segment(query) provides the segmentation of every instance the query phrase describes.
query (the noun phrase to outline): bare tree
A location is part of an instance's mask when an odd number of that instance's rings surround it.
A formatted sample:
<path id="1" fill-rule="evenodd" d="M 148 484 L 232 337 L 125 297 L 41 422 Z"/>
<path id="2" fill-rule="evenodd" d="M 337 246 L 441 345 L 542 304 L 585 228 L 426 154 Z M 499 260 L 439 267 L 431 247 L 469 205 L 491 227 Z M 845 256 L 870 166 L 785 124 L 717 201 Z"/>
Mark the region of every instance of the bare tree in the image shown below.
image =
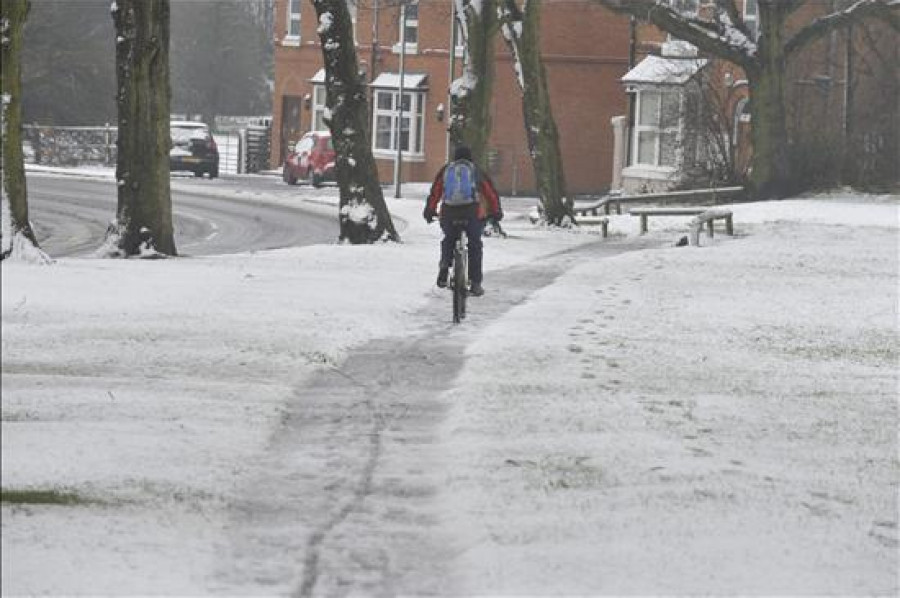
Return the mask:
<path id="1" fill-rule="evenodd" d="M 112 13 L 117 36 L 116 62 L 118 89 L 118 153 L 116 175 L 118 186 L 118 204 L 116 220 L 110 227 L 104 249 L 109 256 L 173 256 L 177 254 L 174 240 L 170 188 L 169 152 L 171 144 L 170 134 L 169 23 L 170 9 L 169 0 L 118 0 L 113 3 Z"/>
<path id="2" fill-rule="evenodd" d="M 545 68 L 541 57 L 540 28 L 542 5 L 541 0 L 526 0 L 520 7 L 515 0 L 501 0 L 498 10 L 498 17 L 503 36 L 513 56 L 513 62 L 522 96 L 522 105 L 525 131 L 540 200 L 542 216 L 549 225 L 565 226 L 574 222 L 573 201 L 566 197 L 566 187 L 557 126 L 554 119 Z"/>
<path id="3" fill-rule="evenodd" d="M 400 241 L 385 202 L 369 140 L 367 90 L 360 72 L 353 38 L 351 17 L 345 0 L 311 0 L 317 14 L 319 25 L 318 30 L 326 73 L 326 104 L 329 113 L 326 118 L 337 154 L 336 175 L 340 191 L 339 213 L 340 240 L 356 244 L 371 243 L 383 239 Z"/>
<path id="4" fill-rule="evenodd" d="M 684 166 L 687 175 L 681 184 L 691 187 L 713 187 L 725 185 L 741 185 L 746 183 L 746 165 L 740 160 L 739 113 L 747 97 L 732 85 L 721 86 L 715 74 L 703 69 L 686 84 L 684 125 L 686 130 L 684 136 Z"/>
<path id="5" fill-rule="evenodd" d="M 710 18 L 699 18 L 687 16 L 674 9 L 664 0 L 594 0 L 615 11 L 647 20 L 663 30 L 698 47 L 703 52 L 729 61 L 741 67 L 747 75 L 751 97 L 752 137 L 753 153 L 750 183 L 755 196 L 760 198 L 781 197 L 794 191 L 795 183 L 787 153 L 788 143 L 785 93 L 787 60 L 799 51 L 830 32 L 867 18 L 877 17 L 888 21 L 896 29 L 900 29 L 900 0 L 859 0 L 847 9 L 822 16 L 791 33 L 786 26 L 790 18 L 807 0 L 758 0 L 759 37 L 755 41 L 735 0 L 716 0 Z"/>
<path id="6" fill-rule="evenodd" d="M 470 147 L 476 160 L 482 168 L 487 168 L 486 159 L 487 144 L 491 131 L 491 107 L 494 60 L 494 37 L 498 28 L 496 0 L 481 0 L 477 2 L 466 0 L 454 0 L 456 10 L 456 18 L 461 30 L 466 49 L 462 76 L 454 81 L 451 86 L 452 117 L 449 126 L 451 141 L 457 145 L 464 144 Z"/>
<path id="7" fill-rule="evenodd" d="M 21 73 L 21 53 L 23 41 L 23 28 L 29 8 L 29 0 L 4 0 L 0 5 L 0 27 L 2 67 L 0 78 L 2 97 L 2 176 L 3 239 L 0 259 L 12 258 L 43 262 L 50 261 L 40 249 L 29 220 L 22 145 L 22 121 L 21 116 L 22 96 Z"/>

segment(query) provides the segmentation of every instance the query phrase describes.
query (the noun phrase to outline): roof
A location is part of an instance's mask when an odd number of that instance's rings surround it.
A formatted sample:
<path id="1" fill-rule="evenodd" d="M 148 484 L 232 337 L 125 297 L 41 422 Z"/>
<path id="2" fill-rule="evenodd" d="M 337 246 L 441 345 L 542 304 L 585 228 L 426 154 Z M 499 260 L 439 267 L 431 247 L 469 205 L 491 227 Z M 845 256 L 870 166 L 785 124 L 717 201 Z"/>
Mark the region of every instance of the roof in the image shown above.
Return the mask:
<path id="1" fill-rule="evenodd" d="M 395 72 L 383 72 L 377 76 L 375 80 L 371 83 L 371 87 L 380 88 L 388 88 L 399 89 L 400 81 L 400 74 Z M 411 73 L 407 72 L 404 76 L 403 84 L 405 89 L 427 89 L 427 74 L 423 73 Z M 308 81 L 314 84 L 325 84 L 325 69 L 321 67 Z"/>
<path id="2" fill-rule="evenodd" d="M 375 80 L 369 85 L 376 88 L 391 88 L 398 89 L 400 85 L 400 74 L 393 72 L 383 72 L 377 76 Z M 419 73 L 410 73 L 405 73 L 403 83 L 404 89 L 427 89 L 427 74 Z"/>
<path id="3" fill-rule="evenodd" d="M 627 84 L 641 84 L 682 85 L 689 80 L 707 64 L 708 60 L 693 58 L 667 58 L 651 55 L 644 59 L 623 77 L 621 81 Z"/>

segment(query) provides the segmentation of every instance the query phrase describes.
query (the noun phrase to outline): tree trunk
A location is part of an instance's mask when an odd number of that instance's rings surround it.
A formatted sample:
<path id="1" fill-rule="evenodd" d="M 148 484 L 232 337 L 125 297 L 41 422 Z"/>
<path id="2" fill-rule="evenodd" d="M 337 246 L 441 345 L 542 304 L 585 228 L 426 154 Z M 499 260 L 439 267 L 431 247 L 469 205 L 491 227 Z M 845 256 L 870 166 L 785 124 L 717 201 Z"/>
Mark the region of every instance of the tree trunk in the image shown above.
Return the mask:
<path id="1" fill-rule="evenodd" d="M 574 221 L 573 203 L 567 196 L 558 132 L 553 115 L 548 83 L 540 49 L 540 24 L 542 5 L 541 0 L 529 0 L 520 11 L 514 0 L 503 0 L 503 20 L 508 20 L 509 26 L 504 29 L 504 36 L 514 57 L 514 64 L 519 72 L 519 82 L 523 92 L 523 107 L 524 125 L 544 219 L 548 224 L 567 226 Z"/>
<path id="2" fill-rule="evenodd" d="M 3 236 L 0 260 L 9 257 L 41 261 L 50 260 L 40 250 L 29 220 L 26 183 L 22 147 L 22 117 L 21 53 L 23 42 L 23 28 L 30 5 L 28 0 L 3 0 L 0 12 L 2 23 L 2 72 L 0 76 L 2 91 L 2 205 L 4 225 Z"/>
<path id="3" fill-rule="evenodd" d="M 384 200 L 371 147 L 369 131 L 367 92 L 364 81 L 360 74 L 353 39 L 351 18 L 345 0 L 312 0 L 320 25 L 318 29 L 326 72 L 326 103 L 331 115 L 327 119 L 337 156 L 336 175 L 340 191 L 339 217 L 340 229 L 340 240 L 356 244 L 370 243 L 384 239 L 396 241 L 400 240 Z"/>
<path id="4" fill-rule="evenodd" d="M 116 59 L 118 91 L 118 156 L 116 174 L 118 185 L 117 222 L 111 227 L 107 241 L 110 256 L 173 256 L 177 254 L 174 241 L 170 189 L 169 151 L 171 146 L 170 131 L 169 26 L 170 0 L 116 0 L 112 13 L 117 35 Z"/>
<path id="5" fill-rule="evenodd" d="M 754 197 L 761 199 L 767 199 L 788 196 L 794 189 L 789 161 L 785 95 L 786 57 L 784 49 L 784 26 L 787 15 L 782 12 L 783 8 L 776 4 L 759 3 L 761 32 L 758 41 L 758 62 L 747 70 L 751 101 L 751 137 L 753 149 L 750 183 Z"/>
<path id="6" fill-rule="evenodd" d="M 498 27 L 496 12 L 496 0 L 483 0 L 479 3 L 456 0 L 456 15 L 464 33 L 466 52 L 466 58 L 462 77 L 453 82 L 451 90 L 452 116 L 449 129 L 451 140 L 454 145 L 464 144 L 470 147 L 476 162 L 483 168 L 487 168 L 486 160 L 487 146 L 491 131 L 491 108 L 494 56 L 494 36 Z"/>

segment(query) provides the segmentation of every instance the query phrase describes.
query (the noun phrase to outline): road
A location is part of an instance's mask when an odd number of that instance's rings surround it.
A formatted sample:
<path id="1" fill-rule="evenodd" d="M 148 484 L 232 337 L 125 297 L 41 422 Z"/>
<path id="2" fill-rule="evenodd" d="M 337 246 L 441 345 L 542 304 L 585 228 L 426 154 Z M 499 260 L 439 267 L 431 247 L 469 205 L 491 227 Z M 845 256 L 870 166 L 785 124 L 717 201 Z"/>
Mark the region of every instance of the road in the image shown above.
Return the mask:
<path id="1" fill-rule="evenodd" d="M 225 177 L 214 180 L 173 177 L 172 196 L 176 246 L 180 255 L 189 256 L 226 254 L 332 242 L 337 238 L 337 218 L 316 211 L 304 210 L 302 205 L 292 206 L 265 200 L 271 198 L 286 200 L 310 192 L 304 188 L 288 187 L 273 177 Z M 88 256 L 101 246 L 108 225 L 116 213 L 116 187 L 113 179 L 64 176 L 30 172 L 27 177 L 30 217 L 42 248 L 52 257 Z"/>

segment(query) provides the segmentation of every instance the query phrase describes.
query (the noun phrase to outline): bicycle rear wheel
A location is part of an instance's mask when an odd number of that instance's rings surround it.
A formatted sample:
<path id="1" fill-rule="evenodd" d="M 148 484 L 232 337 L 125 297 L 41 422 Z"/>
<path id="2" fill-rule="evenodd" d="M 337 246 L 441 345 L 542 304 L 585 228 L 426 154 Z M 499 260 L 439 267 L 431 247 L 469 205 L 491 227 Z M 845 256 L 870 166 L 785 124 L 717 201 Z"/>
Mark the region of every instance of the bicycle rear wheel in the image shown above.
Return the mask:
<path id="1" fill-rule="evenodd" d="M 453 319 L 454 323 L 460 323 L 463 318 L 465 318 L 467 290 L 467 257 L 466 252 L 462 251 L 462 243 L 458 243 L 454 250 L 453 295 Z"/>

